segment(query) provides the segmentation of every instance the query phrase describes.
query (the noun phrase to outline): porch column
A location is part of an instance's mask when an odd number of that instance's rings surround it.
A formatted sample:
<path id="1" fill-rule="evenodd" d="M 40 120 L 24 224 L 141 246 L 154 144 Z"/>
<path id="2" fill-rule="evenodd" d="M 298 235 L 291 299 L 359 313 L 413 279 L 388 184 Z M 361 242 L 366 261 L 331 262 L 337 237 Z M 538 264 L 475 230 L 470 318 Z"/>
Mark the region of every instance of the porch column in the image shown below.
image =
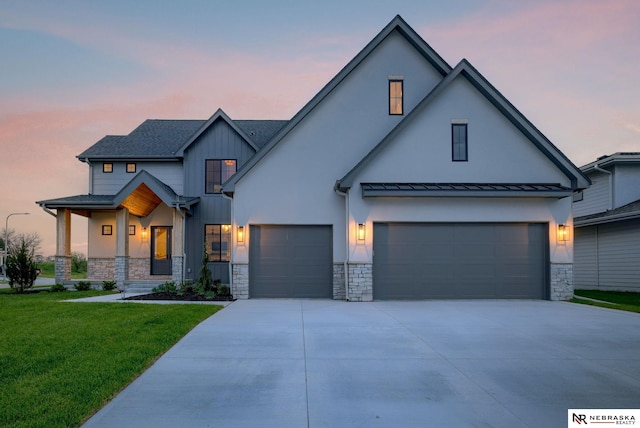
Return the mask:
<path id="1" fill-rule="evenodd" d="M 184 250 L 183 246 L 184 240 L 184 215 L 178 206 L 173 212 L 173 227 L 172 250 L 172 281 L 177 284 L 181 283 L 184 277 L 183 275 L 184 265 Z"/>
<path id="2" fill-rule="evenodd" d="M 56 224 L 57 228 L 56 233 L 55 277 L 55 282 L 58 284 L 63 284 L 71 279 L 71 266 L 72 262 L 71 253 L 71 211 L 68 209 L 57 209 Z"/>
<path id="3" fill-rule="evenodd" d="M 115 278 L 116 284 L 119 289 L 124 289 L 125 281 L 128 280 L 128 269 L 129 247 L 128 228 L 129 230 L 129 209 L 123 208 L 116 211 L 116 245 L 115 268 Z"/>

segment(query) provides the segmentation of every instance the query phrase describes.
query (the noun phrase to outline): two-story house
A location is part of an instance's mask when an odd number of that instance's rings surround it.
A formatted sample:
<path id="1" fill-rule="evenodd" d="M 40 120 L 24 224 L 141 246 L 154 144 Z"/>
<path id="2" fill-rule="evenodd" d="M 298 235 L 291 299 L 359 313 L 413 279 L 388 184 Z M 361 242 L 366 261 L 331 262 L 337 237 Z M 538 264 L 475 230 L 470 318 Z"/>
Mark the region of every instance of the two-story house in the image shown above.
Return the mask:
<path id="1" fill-rule="evenodd" d="M 573 203 L 575 246 L 575 284 L 578 288 L 626 291 L 640 291 L 640 152 L 623 152 L 601 157 L 579 169 L 592 180 L 592 186 L 575 194 Z"/>
<path id="2" fill-rule="evenodd" d="M 214 276 L 230 282 L 235 297 L 321 297 L 359 301 L 378 299 L 487 298 L 567 299 L 573 295 L 573 243 L 566 232 L 572 227 L 571 194 L 589 186 L 589 179 L 465 59 L 452 68 L 398 15 L 289 121 L 233 121 L 220 111 L 208 121 L 147 121 L 126 137 L 106 137 L 78 157 L 90 165 L 91 194 L 38 202 L 47 210 L 57 209 L 58 235 L 57 278 L 69 278 L 69 217 L 72 213 L 89 217 L 91 277 L 114 276 L 118 282 L 167 275 L 176 280 L 194 277 L 205 241 Z"/>

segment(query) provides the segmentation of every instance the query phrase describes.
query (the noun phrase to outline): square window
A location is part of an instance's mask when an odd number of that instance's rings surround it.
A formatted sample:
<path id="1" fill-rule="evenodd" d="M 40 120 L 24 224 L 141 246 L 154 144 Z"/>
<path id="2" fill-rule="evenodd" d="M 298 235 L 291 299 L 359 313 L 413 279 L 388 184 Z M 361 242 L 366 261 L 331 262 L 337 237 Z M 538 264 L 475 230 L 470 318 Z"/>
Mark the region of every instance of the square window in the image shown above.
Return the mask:
<path id="1" fill-rule="evenodd" d="M 134 225 L 129 225 L 129 235 L 133 236 L 134 235 L 136 234 L 136 226 Z"/>
<path id="2" fill-rule="evenodd" d="M 389 80 L 389 115 L 403 115 L 403 80 Z"/>
<path id="3" fill-rule="evenodd" d="M 112 225 L 102 225 L 102 235 L 112 235 Z"/>
<path id="4" fill-rule="evenodd" d="M 584 191 L 580 190 L 573 193 L 573 202 L 578 202 L 583 200 L 583 192 Z"/>
<path id="5" fill-rule="evenodd" d="M 103 173 L 112 173 L 113 171 L 113 163 L 103 163 Z"/>
<path id="6" fill-rule="evenodd" d="M 230 261 L 231 241 L 231 225 L 225 224 L 221 225 L 205 225 L 205 243 L 209 262 L 225 262 Z"/>
<path id="7" fill-rule="evenodd" d="M 135 173 L 136 171 L 136 163 L 127 163 L 126 166 L 126 172 L 129 173 Z"/>
<path id="8" fill-rule="evenodd" d="M 467 124 L 452 123 L 452 161 L 468 161 L 468 153 L 467 130 Z"/>
<path id="9" fill-rule="evenodd" d="M 236 167 L 237 163 L 236 160 L 228 160 L 212 159 L 206 160 L 205 175 L 205 193 L 211 194 L 216 193 L 220 193 L 222 184 L 228 180 L 236 171 Z"/>

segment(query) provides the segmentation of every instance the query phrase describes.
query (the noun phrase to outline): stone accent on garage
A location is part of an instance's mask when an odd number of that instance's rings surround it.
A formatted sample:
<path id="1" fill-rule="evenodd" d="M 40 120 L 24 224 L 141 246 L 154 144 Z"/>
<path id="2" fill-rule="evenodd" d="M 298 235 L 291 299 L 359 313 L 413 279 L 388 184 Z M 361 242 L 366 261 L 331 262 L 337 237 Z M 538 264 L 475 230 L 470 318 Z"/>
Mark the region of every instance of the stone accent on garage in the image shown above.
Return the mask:
<path id="1" fill-rule="evenodd" d="M 333 300 L 345 300 L 346 296 L 345 297 L 344 270 L 344 263 L 333 263 Z"/>
<path id="2" fill-rule="evenodd" d="M 550 296 L 550 300 L 570 300 L 574 295 L 573 268 L 573 263 L 550 263 L 550 287 L 551 291 Z"/>
<path id="3" fill-rule="evenodd" d="M 356 263 L 348 265 L 349 285 L 349 301 L 359 301 L 364 302 L 373 300 L 373 265 L 369 263 Z"/>
<path id="4" fill-rule="evenodd" d="M 248 264 L 233 264 L 232 269 L 232 287 L 231 291 L 235 299 L 249 299 L 249 268 Z"/>

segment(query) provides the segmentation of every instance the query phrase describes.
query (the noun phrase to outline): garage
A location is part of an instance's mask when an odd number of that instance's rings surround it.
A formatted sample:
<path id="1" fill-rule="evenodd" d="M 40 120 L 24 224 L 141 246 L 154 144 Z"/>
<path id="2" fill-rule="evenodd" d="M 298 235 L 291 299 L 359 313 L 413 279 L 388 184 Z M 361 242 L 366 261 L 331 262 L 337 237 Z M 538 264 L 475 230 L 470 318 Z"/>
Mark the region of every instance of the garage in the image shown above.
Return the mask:
<path id="1" fill-rule="evenodd" d="M 373 298 L 379 300 L 394 299 L 548 299 L 548 224 L 538 223 L 374 223 Z"/>
<path id="2" fill-rule="evenodd" d="M 251 225 L 250 230 L 249 275 L 249 298 L 333 298 L 332 245 L 332 227 L 324 225 Z"/>

